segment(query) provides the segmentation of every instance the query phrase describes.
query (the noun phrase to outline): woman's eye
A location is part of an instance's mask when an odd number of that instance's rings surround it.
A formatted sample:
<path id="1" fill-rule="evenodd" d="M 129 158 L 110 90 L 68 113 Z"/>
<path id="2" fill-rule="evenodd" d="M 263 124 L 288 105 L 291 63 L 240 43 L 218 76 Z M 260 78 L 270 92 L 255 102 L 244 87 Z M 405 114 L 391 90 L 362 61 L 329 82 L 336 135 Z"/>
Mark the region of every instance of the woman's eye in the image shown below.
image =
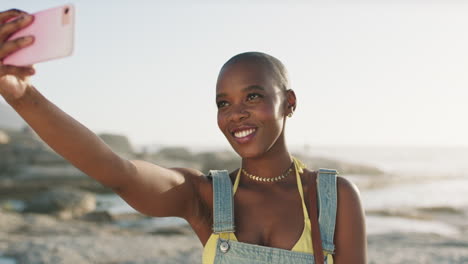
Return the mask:
<path id="1" fill-rule="evenodd" d="M 257 93 L 250 93 L 252 94 L 248 94 L 247 98 L 248 100 L 252 100 L 263 97 L 263 96 Z"/>
<path id="2" fill-rule="evenodd" d="M 225 101 L 220 101 L 218 102 L 217 103 L 217 107 L 220 108 L 225 107 L 228 103 Z"/>

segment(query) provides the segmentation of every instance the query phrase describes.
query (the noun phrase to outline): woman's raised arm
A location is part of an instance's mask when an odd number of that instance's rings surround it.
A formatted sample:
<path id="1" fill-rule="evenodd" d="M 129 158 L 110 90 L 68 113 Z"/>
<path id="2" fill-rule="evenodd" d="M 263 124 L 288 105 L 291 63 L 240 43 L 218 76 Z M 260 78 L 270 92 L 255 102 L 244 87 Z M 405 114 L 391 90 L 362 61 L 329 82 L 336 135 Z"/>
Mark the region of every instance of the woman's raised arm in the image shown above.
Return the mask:
<path id="1" fill-rule="evenodd" d="M 5 99 L 49 146 L 79 169 L 104 185 L 113 189 L 136 209 L 145 214 L 157 216 L 178 216 L 185 217 L 191 214 L 190 210 L 195 207 L 191 205 L 199 199 L 194 199 L 197 194 L 196 183 L 200 178 L 201 172 L 188 169 L 168 169 L 143 161 L 132 161 L 124 159 L 115 153 L 95 134 L 49 101 L 28 81 L 28 77 L 34 74 L 34 69 L 30 67 L 17 67 L 1 63 L 8 54 L 32 44 L 34 40 L 30 37 L 7 41 L 8 36 L 27 26 L 33 21 L 33 17 L 19 10 L 9 10 L 0 13 L 0 93 Z M 6 22 L 15 17 L 20 17 L 12 21 Z"/>

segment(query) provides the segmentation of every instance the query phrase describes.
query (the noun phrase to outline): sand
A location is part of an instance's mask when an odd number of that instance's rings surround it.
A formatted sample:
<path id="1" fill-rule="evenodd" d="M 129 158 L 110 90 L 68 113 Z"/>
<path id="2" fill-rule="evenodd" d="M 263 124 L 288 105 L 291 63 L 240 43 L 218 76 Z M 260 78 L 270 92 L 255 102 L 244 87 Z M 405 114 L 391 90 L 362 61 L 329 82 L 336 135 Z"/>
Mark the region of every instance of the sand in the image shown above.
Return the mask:
<path id="1" fill-rule="evenodd" d="M 37 264 L 42 263 L 65 264 L 76 264 L 87 263 L 106 264 L 187 263 L 201 263 L 202 245 L 188 226 L 182 227 L 154 230 L 150 232 L 132 228 L 122 228 L 108 221 L 97 222 L 73 219 L 69 220 L 62 220 L 52 216 L 36 214 L 23 214 L 12 212 L 0 211 L 0 254 L 13 260 L 18 264 Z M 462 236 L 458 237 L 446 237 L 438 235 L 414 233 L 393 233 L 368 236 L 368 251 L 369 263 L 468 263 L 468 238 Z"/>

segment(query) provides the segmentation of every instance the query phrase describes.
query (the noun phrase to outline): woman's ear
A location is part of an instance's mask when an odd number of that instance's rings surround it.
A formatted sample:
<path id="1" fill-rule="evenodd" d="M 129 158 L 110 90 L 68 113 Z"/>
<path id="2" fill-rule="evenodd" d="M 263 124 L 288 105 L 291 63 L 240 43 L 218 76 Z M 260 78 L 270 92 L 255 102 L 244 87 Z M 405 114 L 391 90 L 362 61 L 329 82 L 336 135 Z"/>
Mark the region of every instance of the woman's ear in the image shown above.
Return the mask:
<path id="1" fill-rule="evenodd" d="M 296 98 L 295 92 L 291 89 L 290 89 L 286 91 L 286 107 L 285 112 L 288 117 L 291 117 L 294 112 L 296 108 L 297 103 Z"/>

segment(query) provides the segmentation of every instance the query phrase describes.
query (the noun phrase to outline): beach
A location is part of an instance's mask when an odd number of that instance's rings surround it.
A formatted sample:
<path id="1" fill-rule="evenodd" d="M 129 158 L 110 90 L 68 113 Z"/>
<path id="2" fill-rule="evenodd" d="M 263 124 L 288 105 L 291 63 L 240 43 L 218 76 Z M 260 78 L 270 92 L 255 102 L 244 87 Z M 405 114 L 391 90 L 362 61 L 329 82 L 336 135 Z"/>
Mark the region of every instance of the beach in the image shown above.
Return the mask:
<path id="1" fill-rule="evenodd" d="M 104 189 L 91 180 L 78 176 L 62 178 L 58 174 L 52 177 L 22 176 L 16 180 L 0 181 L 2 193 L 0 216 L 0 264 L 73 263 L 131 264 L 136 263 L 201 263 L 202 245 L 186 222 L 179 218 L 150 218 L 137 213 L 120 198 Z M 411 156 L 405 149 L 389 155 L 390 150 L 380 151 L 370 150 L 362 151 L 342 149 L 335 153 L 329 149 L 316 150 L 312 155 L 376 167 L 383 173 L 353 173 L 354 169 L 346 168 L 349 173 L 341 175 L 352 181 L 358 186 L 365 211 L 368 246 L 368 263 L 468 263 L 468 178 L 465 173 L 464 156 L 468 151 L 454 154 L 452 150 L 443 153 L 439 150 L 434 152 L 436 156 L 455 155 L 444 160 L 429 156 L 427 149 Z M 49 190 L 61 200 L 65 197 L 71 199 L 65 210 L 46 213 L 25 210 L 28 204 L 26 196 L 30 196 L 29 202 L 44 199 L 30 194 Z M 421 164 L 429 158 L 440 164 L 430 163 L 430 170 L 425 171 Z M 75 189 L 62 189 L 61 185 L 71 186 Z M 321 163 L 321 158 L 311 162 Z M 405 157 L 406 163 L 397 157 Z"/>
<path id="2" fill-rule="evenodd" d="M 0 262 L 21 264 L 42 263 L 69 264 L 93 263 L 100 264 L 120 263 L 131 264 L 167 263 L 201 263 L 202 245 L 188 226 L 168 227 L 146 232 L 135 228 L 124 228 L 109 222 L 96 222 L 81 220 L 62 220 L 51 216 L 35 214 L 23 214 L 0 212 L 0 250 L 5 260 L 16 262 Z M 468 263 L 468 236 L 450 237 L 432 234 L 414 233 L 386 233 L 368 236 L 368 258 L 370 263 Z"/>

